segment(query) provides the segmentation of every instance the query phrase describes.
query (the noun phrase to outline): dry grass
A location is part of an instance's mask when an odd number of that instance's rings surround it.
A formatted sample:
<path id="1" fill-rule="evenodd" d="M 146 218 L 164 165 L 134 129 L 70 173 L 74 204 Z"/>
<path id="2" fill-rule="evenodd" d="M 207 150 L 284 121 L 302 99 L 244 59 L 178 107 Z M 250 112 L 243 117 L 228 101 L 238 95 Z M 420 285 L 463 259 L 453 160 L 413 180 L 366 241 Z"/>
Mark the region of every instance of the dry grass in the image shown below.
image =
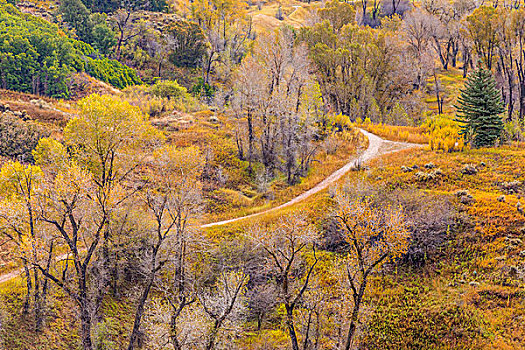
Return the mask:
<path id="1" fill-rule="evenodd" d="M 428 130 L 423 127 L 399 126 L 395 126 L 384 124 L 379 124 L 365 123 L 360 125 L 358 126 L 372 133 L 388 140 L 394 141 L 414 143 L 421 144 L 427 144 L 429 140 Z"/>

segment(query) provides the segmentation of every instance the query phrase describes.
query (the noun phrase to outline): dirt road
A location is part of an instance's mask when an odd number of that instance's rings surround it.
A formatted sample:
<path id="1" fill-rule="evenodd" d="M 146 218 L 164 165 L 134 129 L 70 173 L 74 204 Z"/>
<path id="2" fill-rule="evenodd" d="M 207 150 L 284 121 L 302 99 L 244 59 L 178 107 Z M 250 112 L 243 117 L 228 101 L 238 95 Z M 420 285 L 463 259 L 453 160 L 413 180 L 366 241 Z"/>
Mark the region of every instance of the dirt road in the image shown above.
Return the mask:
<path id="1" fill-rule="evenodd" d="M 325 189 L 337 181 L 353 167 L 356 165 L 357 158 L 353 158 L 344 166 L 330 175 L 314 187 L 295 198 L 281 205 L 258 213 L 217 222 L 210 223 L 200 226 L 204 228 L 218 226 L 227 224 L 251 218 L 279 210 L 295 204 Z M 362 153 L 359 159 L 363 163 L 382 155 L 405 149 L 417 147 L 421 147 L 423 145 L 388 141 L 366 131 L 361 129 L 360 131 L 368 138 L 369 142 L 368 148 Z"/>

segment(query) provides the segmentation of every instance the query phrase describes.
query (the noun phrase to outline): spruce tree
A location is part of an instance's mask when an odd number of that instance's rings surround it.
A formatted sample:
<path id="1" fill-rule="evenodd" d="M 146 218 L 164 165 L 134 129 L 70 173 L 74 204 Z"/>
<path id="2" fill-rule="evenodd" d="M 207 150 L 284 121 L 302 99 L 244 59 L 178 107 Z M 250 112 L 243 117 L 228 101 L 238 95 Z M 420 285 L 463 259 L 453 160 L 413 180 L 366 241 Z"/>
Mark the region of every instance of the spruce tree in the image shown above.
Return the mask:
<path id="1" fill-rule="evenodd" d="M 480 66 L 468 76 L 465 88 L 461 90 L 461 93 L 455 106 L 457 110 L 457 116 L 456 121 L 460 122 L 461 126 L 460 134 L 464 135 L 466 141 L 473 141 L 474 147 L 493 146 L 500 136 L 503 129 L 503 123 L 501 115 L 505 110 L 500 92 L 497 87 L 491 72 L 485 69 Z"/>

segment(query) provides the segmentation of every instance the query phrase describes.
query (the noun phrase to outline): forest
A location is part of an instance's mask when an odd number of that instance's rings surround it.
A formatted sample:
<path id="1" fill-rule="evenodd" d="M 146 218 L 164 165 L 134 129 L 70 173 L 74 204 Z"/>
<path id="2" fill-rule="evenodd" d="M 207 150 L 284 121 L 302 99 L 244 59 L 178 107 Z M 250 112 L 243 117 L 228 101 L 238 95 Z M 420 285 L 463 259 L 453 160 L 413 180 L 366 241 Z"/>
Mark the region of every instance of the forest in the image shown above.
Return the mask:
<path id="1" fill-rule="evenodd" d="M 0 350 L 267 349 L 315 350 L 328 349 L 525 349 L 525 203 L 524 144 L 525 122 L 525 4 L 517 0 L 362 0 L 354 1 L 332 0 L 0 0 Z"/>

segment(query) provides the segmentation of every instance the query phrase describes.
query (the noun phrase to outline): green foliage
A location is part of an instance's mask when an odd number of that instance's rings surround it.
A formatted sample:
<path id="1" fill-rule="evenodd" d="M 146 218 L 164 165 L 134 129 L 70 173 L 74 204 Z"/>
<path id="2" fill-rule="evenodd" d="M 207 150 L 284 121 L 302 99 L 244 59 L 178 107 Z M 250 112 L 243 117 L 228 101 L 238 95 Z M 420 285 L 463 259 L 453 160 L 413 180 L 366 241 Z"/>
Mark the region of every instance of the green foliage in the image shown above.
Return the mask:
<path id="1" fill-rule="evenodd" d="M 211 98 L 216 90 L 209 84 L 204 82 L 203 78 L 199 78 L 197 83 L 196 84 L 192 86 L 191 91 L 193 94 L 197 96 Z"/>
<path id="2" fill-rule="evenodd" d="M 174 22 L 168 29 L 168 32 L 173 40 L 172 51 L 169 56 L 170 61 L 175 65 L 181 67 L 196 67 L 200 64 L 202 57 L 206 52 L 205 36 L 200 26 L 195 23 L 182 20 Z"/>
<path id="3" fill-rule="evenodd" d="M 104 22 L 95 24 L 92 30 L 92 38 L 91 45 L 101 53 L 105 55 L 109 55 L 111 53 L 112 49 L 117 43 L 117 39 L 114 31 Z"/>
<path id="4" fill-rule="evenodd" d="M 44 94 L 57 97 L 68 97 L 69 93 L 66 83 L 66 78 L 72 71 L 81 68 L 81 62 L 74 54 L 72 43 L 57 26 L 27 14 L 23 14 L 11 5 L 0 3 L 0 78 L 2 88 L 39 94 Z"/>
<path id="5" fill-rule="evenodd" d="M 31 122 L 25 122 L 11 114 L 5 113 L 0 116 L 0 155 L 12 158 L 24 162 L 33 162 L 32 150 L 35 148 L 41 138 L 47 136 L 47 134 L 41 126 Z"/>
<path id="6" fill-rule="evenodd" d="M 171 80 L 161 80 L 163 81 L 158 81 L 152 86 L 151 86 L 150 90 L 153 95 L 158 97 L 172 99 L 170 98 L 176 99 L 185 96 L 187 93 L 187 89 L 179 85 L 177 81 Z"/>
<path id="7" fill-rule="evenodd" d="M 108 13 L 113 12 L 121 8 L 126 8 L 132 10 L 146 10 L 150 11 L 163 12 L 167 10 L 168 5 L 167 0 L 151 0 L 147 1 L 141 0 L 82 0 L 85 6 L 93 12 Z"/>
<path id="8" fill-rule="evenodd" d="M 90 9 L 93 12 L 98 12 L 107 13 L 112 12 L 116 10 L 120 7 L 121 1 L 119 0 L 82 0 L 86 7 Z"/>
<path id="9" fill-rule="evenodd" d="M 79 39 L 85 42 L 91 42 L 91 38 L 92 34 L 93 24 L 90 17 L 90 12 L 83 3 L 79 0 L 62 0 L 60 5 L 59 10 L 62 15 L 62 19 L 68 24 L 70 28 L 74 30 Z"/>
<path id="10" fill-rule="evenodd" d="M 102 58 L 94 59 L 89 57 L 85 57 L 85 71 L 94 78 L 101 80 L 121 89 L 131 85 L 140 84 L 141 80 L 137 75 L 135 70 L 119 63 L 118 61 L 106 58 Z"/>
<path id="11" fill-rule="evenodd" d="M 85 71 L 94 77 L 119 88 L 141 82 L 135 71 L 114 60 L 100 57 L 96 50 L 88 44 L 71 39 L 55 25 L 29 14 L 23 14 L 13 6 L 5 3 L 0 3 L 0 83 L 2 88 L 29 93 L 39 94 L 62 98 L 68 98 L 70 94 L 68 83 L 68 79 L 72 72 Z"/>
<path id="12" fill-rule="evenodd" d="M 500 137 L 503 130 L 503 123 L 501 115 L 505 110 L 500 92 L 490 71 L 486 70 L 479 66 L 476 70 L 469 75 L 466 83 L 466 87 L 461 91 L 456 107 L 458 111 L 457 117 L 457 121 L 461 123 L 461 129 L 460 133 L 469 141 L 473 138 L 474 147 L 493 146 Z"/>

